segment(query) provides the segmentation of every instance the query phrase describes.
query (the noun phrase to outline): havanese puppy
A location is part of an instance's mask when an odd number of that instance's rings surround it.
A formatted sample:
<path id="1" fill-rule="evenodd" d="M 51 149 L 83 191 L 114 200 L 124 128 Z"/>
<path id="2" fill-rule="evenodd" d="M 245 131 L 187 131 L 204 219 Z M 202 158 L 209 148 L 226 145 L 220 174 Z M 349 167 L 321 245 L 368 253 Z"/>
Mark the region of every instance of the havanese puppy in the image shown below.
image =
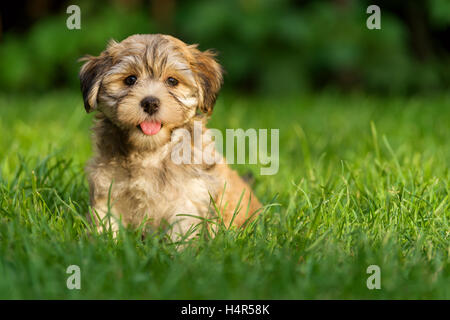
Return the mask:
<path id="1" fill-rule="evenodd" d="M 201 222 L 219 217 L 225 225 L 241 226 L 259 212 L 261 205 L 246 183 L 222 161 L 213 162 L 195 161 L 188 163 L 173 161 L 174 148 L 179 148 L 180 141 L 185 141 L 193 154 L 207 142 L 205 123 L 213 109 L 217 95 L 222 83 L 222 68 L 216 61 L 211 51 L 200 52 L 195 45 L 188 45 L 172 36 L 154 34 L 150 35 L 133 35 L 120 42 L 111 41 L 105 50 L 98 57 L 88 56 L 82 59 L 85 63 L 80 72 L 81 88 L 86 112 L 97 111 L 93 131 L 93 142 L 95 146 L 95 155 L 87 167 L 92 212 L 99 231 L 110 228 L 116 233 L 120 225 L 136 227 L 144 223 L 153 227 L 170 226 L 169 233 L 175 240 L 188 233 L 195 234 L 192 228 Z M 191 139 L 185 140 L 178 132 L 188 132 L 195 136 L 195 123 L 201 123 L 201 133 L 205 139 L 200 146 Z"/>

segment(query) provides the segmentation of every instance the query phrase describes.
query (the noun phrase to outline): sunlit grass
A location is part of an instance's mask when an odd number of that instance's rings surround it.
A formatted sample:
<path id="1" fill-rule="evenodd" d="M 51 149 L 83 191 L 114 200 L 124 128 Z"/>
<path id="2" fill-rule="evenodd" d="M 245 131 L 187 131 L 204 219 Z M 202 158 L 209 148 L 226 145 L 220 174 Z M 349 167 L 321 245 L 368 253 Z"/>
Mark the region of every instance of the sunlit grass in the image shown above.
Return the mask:
<path id="1" fill-rule="evenodd" d="M 210 123 L 213 128 L 280 128 L 280 170 L 275 176 L 260 176 L 258 166 L 234 166 L 242 174 L 252 171 L 255 177 L 254 190 L 264 204 L 273 204 L 254 226 L 241 230 L 220 228 L 214 240 L 200 237 L 181 250 L 158 234 L 142 238 L 139 231 L 125 230 L 116 241 L 107 234 L 97 236 L 86 218 L 88 207 L 88 189 L 83 168 L 91 153 L 89 129 L 92 117 L 85 114 L 79 93 L 63 92 L 39 96 L 0 96 L 0 298 L 125 298 L 218 299 L 387 298 L 450 298 L 450 230 L 449 223 L 450 103 L 449 96 L 421 98 L 373 98 L 362 96 L 327 95 L 270 99 L 221 96 Z M 81 266 L 82 290 L 68 290 L 66 268 L 73 264 Z M 367 267 L 373 264 L 381 267 L 381 290 L 367 290 Z"/>

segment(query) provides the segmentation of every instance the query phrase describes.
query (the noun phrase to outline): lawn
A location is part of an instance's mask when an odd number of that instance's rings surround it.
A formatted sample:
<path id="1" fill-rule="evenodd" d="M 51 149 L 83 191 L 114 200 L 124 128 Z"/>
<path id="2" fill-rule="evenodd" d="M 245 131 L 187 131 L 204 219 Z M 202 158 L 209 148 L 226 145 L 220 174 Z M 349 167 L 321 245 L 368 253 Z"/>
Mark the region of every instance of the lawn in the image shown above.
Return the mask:
<path id="1" fill-rule="evenodd" d="M 242 174 L 254 172 L 253 188 L 262 202 L 268 206 L 258 221 L 244 230 L 221 228 L 214 239 L 197 238 L 183 250 L 176 250 L 175 246 L 158 234 L 142 238 L 139 231 L 125 230 L 116 241 L 108 234 L 96 235 L 84 216 L 88 209 L 88 189 L 83 167 L 91 154 L 89 126 L 93 115 L 85 115 L 79 92 L 64 91 L 40 95 L 0 95 L 0 299 L 102 298 L 175 299 L 400 299 L 450 299 L 450 207 L 449 203 L 450 177 L 450 95 L 409 98 L 327 94 L 265 99 L 223 95 L 219 98 L 209 128 L 280 128 L 280 167 L 277 175 L 261 176 L 257 165 L 233 166 Z M 81 290 L 69 290 L 66 286 L 68 265 L 78 265 L 81 270 Z M 381 272 L 381 289 L 369 290 L 366 285 L 369 265 L 379 265 Z"/>

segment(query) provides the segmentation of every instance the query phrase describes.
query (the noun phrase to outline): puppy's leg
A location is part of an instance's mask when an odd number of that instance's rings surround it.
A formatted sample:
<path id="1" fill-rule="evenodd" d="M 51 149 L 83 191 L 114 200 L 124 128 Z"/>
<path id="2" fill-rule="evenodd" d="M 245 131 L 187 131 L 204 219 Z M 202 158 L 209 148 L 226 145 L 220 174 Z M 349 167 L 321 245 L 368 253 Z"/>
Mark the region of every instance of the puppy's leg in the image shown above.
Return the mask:
<path id="1" fill-rule="evenodd" d="M 251 187 L 233 170 L 225 164 L 216 165 L 218 174 L 223 178 L 224 184 L 221 188 L 221 190 L 218 194 L 216 202 L 219 205 L 222 201 L 220 211 L 222 212 L 224 223 L 228 227 L 232 221 L 232 225 L 237 226 L 243 225 L 248 220 L 252 220 L 260 213 L 262 205 L 252 191 Z M 239 202 L 239 209 L 237 207 Z"/>
<path id="2" fill-rule="evenodd" d="M 99 201 L 97 200 L 92 208 L 93 212 L 92 212 L 98 233 L 102 233 L 110 229 L 113 232 L 113 236 L 116 237 L 119 229 L 119 222 L 118 224 L 119 218 L 113 212 L 111 207 L 108 208 L 108 201 L 102 200 Z"/>
<path id="3" fill-rule="evenodd" d="M 182 199 L 185 200 L 181 202 L 174 211 L 176 214 L 168 221 L 172 226 L 172 227 L 169 233 L 171 240 L 175 242 L 184 241 L 188 241 L 198 235 L 200 228 L 202 228 L 204 223 L 203 219 L 207 214 L 208 208 L 201 202 L 191 201 L 187 199 Z"/>
<path id="4" fill-rule="evenodd" d="M 198 234 L 198 229 L 193 229 L 197 227 L 195 227 L 200 221 L 194 218 L 186 217 L 177 217 L 177 219 L 170 231 L 169 234 L 170 237 L 173 242 L 188 241 L 193 238 Z"/>

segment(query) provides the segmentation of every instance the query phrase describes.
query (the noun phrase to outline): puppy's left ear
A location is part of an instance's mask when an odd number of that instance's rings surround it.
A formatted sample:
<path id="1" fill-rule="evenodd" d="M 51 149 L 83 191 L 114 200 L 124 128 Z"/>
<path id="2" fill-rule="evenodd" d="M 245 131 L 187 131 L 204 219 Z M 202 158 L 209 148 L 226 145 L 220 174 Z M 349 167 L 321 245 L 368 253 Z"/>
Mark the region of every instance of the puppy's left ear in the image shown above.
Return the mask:
<path id="1" fill-rule="evenodd" d="M 88 113 L 92 111 L 96 108 L 97 104 L 97 97 L 101 82 L 104 73 L 110 65 L 110 59 L 106 54 L 102 53 L 99 57 L 87 56 L 80 59 L 79 61 L 87 61 L 82 67 L 79 74 L 80 84 L 83 97 L 84 103 L 85 108 Z"/>
<path id="2" fill-rule="evenodd" d="M 197 49 L 195 45 L 190 47 L 194 57 L 193 70 L 196 75 L 197 81 L 199 85 L 199 109 L 203 112 L 209 115 L 211 114 L 220 88 L 223 82 L 223 70 L 219 63 L 215 59 L 216 54 L 209 50 L 202 52 Z"/>

